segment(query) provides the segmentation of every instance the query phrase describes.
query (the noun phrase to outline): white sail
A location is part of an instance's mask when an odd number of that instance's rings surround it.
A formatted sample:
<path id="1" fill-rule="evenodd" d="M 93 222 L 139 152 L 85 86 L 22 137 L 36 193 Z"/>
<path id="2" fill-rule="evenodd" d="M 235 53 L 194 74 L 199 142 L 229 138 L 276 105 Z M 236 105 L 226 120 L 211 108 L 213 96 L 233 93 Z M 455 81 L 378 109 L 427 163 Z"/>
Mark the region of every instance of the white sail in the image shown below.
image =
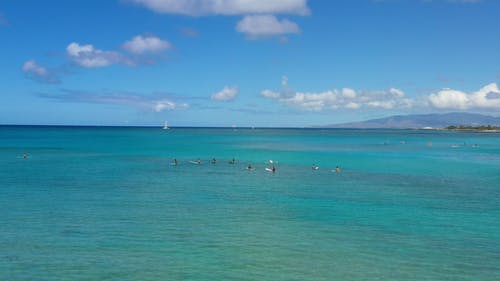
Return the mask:
<path id="1" fill-rule="evenodd" d="M 170 129 L 168 126 L 168 122 L 166 121 L 165 120 L 163 129 Z"/>

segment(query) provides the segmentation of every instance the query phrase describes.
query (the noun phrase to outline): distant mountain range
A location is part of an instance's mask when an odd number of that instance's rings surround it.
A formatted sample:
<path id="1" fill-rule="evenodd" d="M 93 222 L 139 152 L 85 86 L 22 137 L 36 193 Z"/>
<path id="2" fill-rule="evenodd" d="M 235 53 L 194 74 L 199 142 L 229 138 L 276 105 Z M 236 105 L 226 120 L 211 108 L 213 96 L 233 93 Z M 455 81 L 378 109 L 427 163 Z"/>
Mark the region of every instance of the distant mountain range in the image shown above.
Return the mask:
<path id="1" fill-rule="evenodd" d="M 404 129 L 408 128 L 415 129 L 430 127 L 431 128 L 443 128 L 454 125 L 476 126 L 485 125 L 500 126 L 500 117 L 496 117 L 478 114 L 468 113 L 452 112 L 454 113 L 438 114 L 403 115 L 392 116 L 385 118 L 375 119 L 359 122 L 336 124 L 320 126 L 326 128 L 383 128 Z"/>

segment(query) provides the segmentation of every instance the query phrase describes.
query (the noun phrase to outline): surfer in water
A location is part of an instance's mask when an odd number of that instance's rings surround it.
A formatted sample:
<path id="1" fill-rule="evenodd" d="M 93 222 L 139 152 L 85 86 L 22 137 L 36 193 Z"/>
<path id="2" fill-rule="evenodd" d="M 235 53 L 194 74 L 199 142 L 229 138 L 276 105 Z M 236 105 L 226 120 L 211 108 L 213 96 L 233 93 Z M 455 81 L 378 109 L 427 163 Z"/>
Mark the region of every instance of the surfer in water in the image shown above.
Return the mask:
<path id="1" fill-rule="evenodd" d="M 216 160 L 214 157 L 211 161 L 211 164 L 216 164 Z"/>
<path id="2" fill-rule="evenodd" d="M 313 170 L 317 170 L 320 168 L 314 164 L 313 164 L 311 168 Z"/>
<path id="3" fill-rule="evenodd" d="M 230 162 L 229 160 L 229 164 L 235 164 L 235 158 L 233 158 Z"/>
<path id="4" fill-rule="evenodd" d="M 201 160 L 198 158 L 196 162 L 199 166 L 201 164 Z"/>
<path id="5" fill-rule="evenodd" d="M 273 165 L 271 170 L 272 170 L 273 173 L 277 172 L 276 171 L 276 169 L 274 165 Z"/>
<path id="6" fill-rule="evenodd" d="M 339 166 L 336 166 L 335 171 L 336 173 L 340 173 L 340 171 L 341 171 Z"/>
<path id="7" fill-rule="evenodd" d="M 175 158 L 174 157 L 173 164 L 174 165 L 178 165 L 178 160 Z"/>
<path id="8" fill-rule="evenodd" d="M 253 169 L 250 163 L 247 168 L 248 170 L 252 170 Z"/>

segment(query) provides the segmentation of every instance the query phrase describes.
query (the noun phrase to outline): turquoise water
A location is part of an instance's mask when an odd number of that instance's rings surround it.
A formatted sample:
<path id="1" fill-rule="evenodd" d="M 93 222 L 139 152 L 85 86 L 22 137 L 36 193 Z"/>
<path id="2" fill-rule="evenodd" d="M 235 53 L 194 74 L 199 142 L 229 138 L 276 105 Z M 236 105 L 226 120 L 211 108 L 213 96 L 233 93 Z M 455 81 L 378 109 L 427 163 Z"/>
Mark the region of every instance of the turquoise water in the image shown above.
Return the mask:
<path id="1" fill-rule="evenodd" d="M 24 127 L 0 127 L 0 280 L 500 280 L 500 134 L 401 130 L 206 129 L 176 128 L 167 131 L 156 128 Z M 268 159 L 276 161 L 277 173 L 264 172 Z M 188 163 L 199 158 L 203 161 L 202 166 Z M 172 157 L 179 160 L 179 166 L 171 166 Z M 251 163 L 256 169 L 250 172 L 244 168 Z M 341 173 L 331 172 L 338 164 L 342 169 Z M 214 165 L 208 163 L 214 156 L 219 161 Z M 312 171 L 311 164 L 319 165 L 319 170 Z M 238 161 L 233 165 L 228 163 L 233 157 Z"/>

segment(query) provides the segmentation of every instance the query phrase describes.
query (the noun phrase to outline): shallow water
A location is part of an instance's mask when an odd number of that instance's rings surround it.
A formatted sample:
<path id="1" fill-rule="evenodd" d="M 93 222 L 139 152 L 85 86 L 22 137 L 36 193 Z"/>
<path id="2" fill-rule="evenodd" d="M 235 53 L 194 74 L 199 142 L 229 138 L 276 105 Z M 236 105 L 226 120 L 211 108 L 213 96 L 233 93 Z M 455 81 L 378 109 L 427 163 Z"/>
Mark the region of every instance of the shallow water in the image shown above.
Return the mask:
<path id="1" fill-rule="evenodd" d="M 0 127 L 0 266 L 0 280 L 354 280 L 500 280 L 500 134 L 435 131 L 385 130 L 233 129 L 174 128 L 168 131 L 154 128 L 30 127 Z M 276 162 L 277 173 L 264 172 L 270 158 Z M 188 163 L 200 157 L 202 166 Z M 179 166 L 171 165 L 173 157 L 179 159 Z M 214 165 L 208 163 L 214 156 L 219 161 Z M 319 170 L 312 171 L 311 164 L 319 165 Z M 252 171 L 246 170 L 248 163 L 256 168 Z M 338 165 L 342 173 L 331 172 Z M 234 157 L 237 164 L 227 163 Z"/>

